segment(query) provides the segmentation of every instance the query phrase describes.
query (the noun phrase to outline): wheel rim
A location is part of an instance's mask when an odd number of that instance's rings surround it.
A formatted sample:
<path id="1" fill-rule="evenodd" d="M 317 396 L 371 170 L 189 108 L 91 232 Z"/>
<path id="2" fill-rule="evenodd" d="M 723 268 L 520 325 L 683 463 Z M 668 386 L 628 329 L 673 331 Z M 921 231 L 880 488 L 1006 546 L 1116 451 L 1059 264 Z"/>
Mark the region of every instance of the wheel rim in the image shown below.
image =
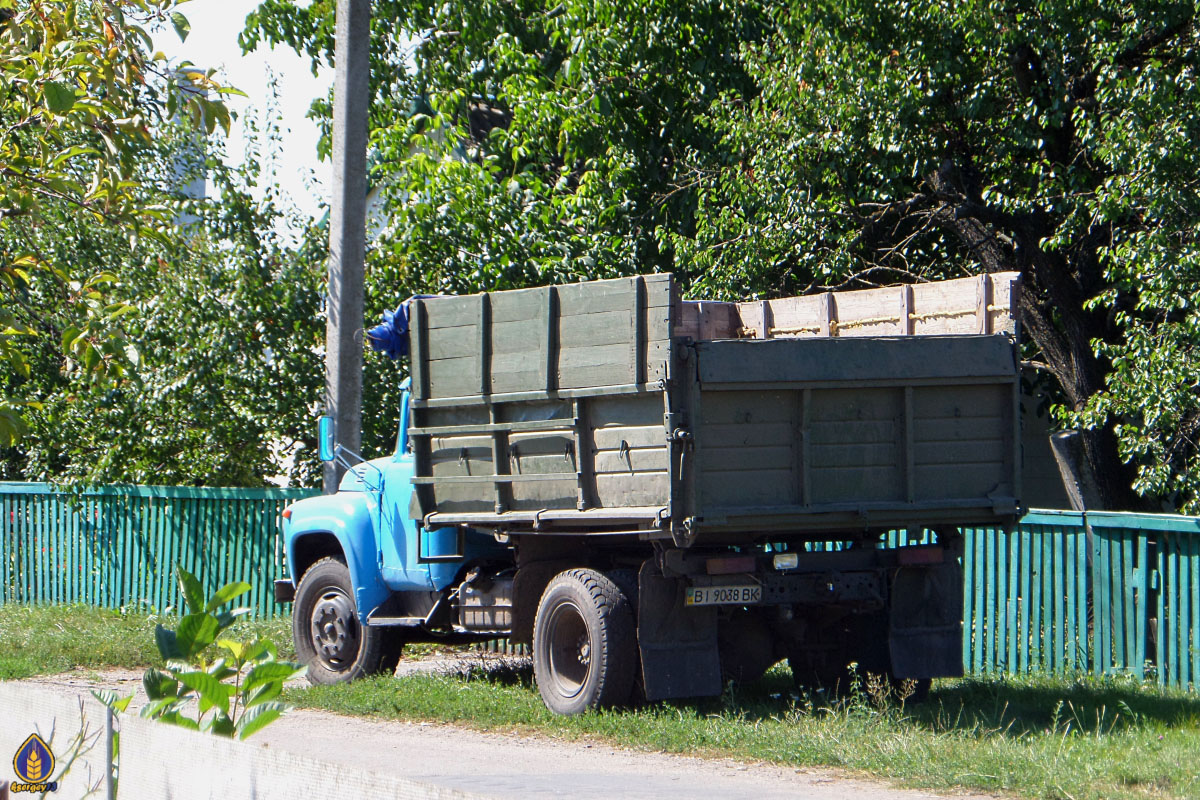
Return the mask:
<path id="1" fill-rule="evenodd" d="M 354 660 L 359 648 L 359 628 L 352 601 L 346 593 L 337 587 L 327 587 L 314 605 L 310 620 L 311 635 L 317 659 L 325 668 L 335 671 L 345 670 Z"/>
<path id="2" fill-rule="evenodd" d="M 547 623 L 547 656 L 551 681 L 557 694 L 568 699 L 573 698 L 580 694 L 587 683 L 592 667 L 591 637 L 582 613 L 574 603 L 564 602 L 554 608 Z"/>

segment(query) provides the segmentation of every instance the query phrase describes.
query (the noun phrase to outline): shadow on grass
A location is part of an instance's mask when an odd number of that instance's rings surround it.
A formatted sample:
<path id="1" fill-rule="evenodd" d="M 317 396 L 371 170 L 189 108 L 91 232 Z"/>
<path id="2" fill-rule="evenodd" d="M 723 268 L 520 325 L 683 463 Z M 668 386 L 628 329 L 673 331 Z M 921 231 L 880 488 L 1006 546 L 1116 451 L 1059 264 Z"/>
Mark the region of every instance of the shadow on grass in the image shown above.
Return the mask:
<path id="1" fill-rule="evenodd" d="M 1200 726 L 1200 696 L 1136 681 L 1132 678 L 1075 675 L 1064 677 L 965 678 L 936 688 L 928 703 L 912 709 L 913 721 L 938 730 L 961 727 L 980 727 L 1017 735 L 1033 732 L 1074 730 L 1084 733 L 1106 733 L 1115 730 L 1152 725 L 1175 728 Z"/>
<path id="2" fill-rule="evenodd" d="M 759 680 L 741 686 L 730 684 L 721 696 L 645 704 L 639 708 L 671 707 L 700 716 L 729 716 L 750 722 L 783 718 L 790 714 L 861 713 L 882 714 L 934 732 L 966 731 L 1016 738 L 1030 733 L 1050 731 L 1106 734 L 1114 731 L 1151 726 L 1171 728 L 1200 727 L 1200 695 L 1161 687 L 1126 677 L 1098 677 L 1087 674 L 1060 676 L 1001 676 L 938 680 L 927 701 L 915 703 L 867 676 L 848 676 L 842 691 L 818 689 L 795 689 L 789 670 L 779 664 Z M 464 659 L 442 674 L 466 682 L 481 682 L 537 692 L 530 658 L 478 656 Z"/>
<path id="3" fill-rule="evenodd" d="M 1117 730 L 1155 726 L 1170 728 L 1200 728 L 1200 695 L 1168 689 L 1126 677 L 1098 677 L 1090 675 L 977 677 L 936 681 L 927 701 L 903 700 L 876 681 L 873 688 L 865 675 L 846 693 L 794 689 L 788 671 L 777 667 L 756 683 L 730 689 L 723 697 L 690 703 L 699 713 L 734 713 L 748 720 L 778 718 L 783 713 L 799 710 L 811 713 L 852 713 L 865 710 L 886 715 L 935 732 L 964 731 L 1016 737 L 1035 732 L 1109 733 Z"/>

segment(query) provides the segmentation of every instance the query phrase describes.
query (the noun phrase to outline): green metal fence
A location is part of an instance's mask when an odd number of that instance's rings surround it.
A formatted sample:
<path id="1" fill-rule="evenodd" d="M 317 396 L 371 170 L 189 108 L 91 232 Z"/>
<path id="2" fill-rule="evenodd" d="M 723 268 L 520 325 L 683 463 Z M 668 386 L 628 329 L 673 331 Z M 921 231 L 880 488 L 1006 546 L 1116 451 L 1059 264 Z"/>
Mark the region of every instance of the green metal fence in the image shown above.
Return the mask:
<path id="1" fill-rule="evenodd" d="M 1128 673 L 1176 687 L 1200 687 L 1200 518 L 1173 515 L 1100 512 L 1034 511 L 1013 531 L 983 529 L 967 531 L 964 559 L 964 657 L 967 670 L 974 673 L 1091 671 L 1097 674 Z"/>
<path id="2" fill-rule="evenodd" d="M 964 531 L 964 663 L 974 674 L 1089 671 L 1099 674 L 1127 672 L 1174 686 L 1200 686 L 1200 517 L 1098 512 L 1034 511 L 1012 531 L 984 528 Z M 284 574 L 278 521 L 284 506 L 316 491 L 157 487 L 105 487 L 74 494 L 41 484 L 0 483 L 0 603 L 84 603 L 112 607 L 178 608 L 181 600 L 171 571 L 176 562 L 195 573 L 209 590 L 231 580 L 248 580 L 253 586 L 248 604 L 261 616 L 280 612 L 272 598 L 272 581 Z M 907 533 L 889 534 L 890 545 L 906 543 Z"/>
<path id="3" fill-rule="evenodd" d="M 278 518 L 285 505 L 317 492 L 308 490 L 117 486 L 70 492 L 46 484 L 0 483 L 0 603 L 80 603 L 109 607 L 180 608 L 181 599 L 173 573 L 176 562 L 195 574 L 209 591 L 233 580 L 246 580 L 253 585 L 247 603 L 259 616 L 279 613 L 272 596 L 272 582 L 283 575 L 283 557 Z"/>

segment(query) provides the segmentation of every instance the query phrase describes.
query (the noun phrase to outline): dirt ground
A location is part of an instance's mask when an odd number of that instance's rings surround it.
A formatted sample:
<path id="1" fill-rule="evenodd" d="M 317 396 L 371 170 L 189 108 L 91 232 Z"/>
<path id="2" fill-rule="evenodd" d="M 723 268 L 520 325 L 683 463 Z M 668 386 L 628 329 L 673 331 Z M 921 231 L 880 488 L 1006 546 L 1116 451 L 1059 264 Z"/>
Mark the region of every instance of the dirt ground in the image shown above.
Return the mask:
<path id="1" fill-rule="evenodd" d="M 932 800 L 946 796 L 895 788 L 885 783 L 848 777 L 832 770 L 786 768 L 776 765 L 701 758 L 628 750 L 601 742 L 562 741 L 547 736 L 473 731 L 446 724 L 378 721 L 296 708 L 254 737 L 254 745 L 287 751 L 368 771 L 392 774 L 447 789 L 498 798 L 595 798 L 599 797 L 758 800 L 769 798 L 804 798 L 815 800 Z M 136 693 L 131 712 L 146 701 L 140 691 L 141 671 L 82 671 L 28 679 L 25 683 L 79 695 L 97 688 L 110 688 L 121 694 Z M 452 671 L 465 667 L 452 656 L 442 655 L 403 661 L 399 675 L 420 671 Z M 976 800 L 986 800 L 991 796 L 969 795 Z M 480 656 L 474 655 L 469 663 L 478 664 Z"/>

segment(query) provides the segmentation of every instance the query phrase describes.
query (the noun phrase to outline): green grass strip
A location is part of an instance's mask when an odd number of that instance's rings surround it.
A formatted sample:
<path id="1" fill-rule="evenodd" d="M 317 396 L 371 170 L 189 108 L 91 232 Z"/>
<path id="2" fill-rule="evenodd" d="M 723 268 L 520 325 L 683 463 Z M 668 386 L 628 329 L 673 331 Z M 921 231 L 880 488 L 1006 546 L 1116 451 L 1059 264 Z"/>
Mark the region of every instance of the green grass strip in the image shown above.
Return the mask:
<path id="1" fill-rule="evenodd" d="M 514 663 L 468 670 L 464 674 L 377 678 L 346 685 L 289 690 L 284 697 L 298 706 L 384 719 L 449 722 L 480 730 L 539 734 L 570 740 L 596 740 L 636 749 L 764 761 L 799 767 L 833 767 L 935 790 L 975 790 L 1057 800 L 1099 800 L 1103 798 L 1200 798 L 1200 696 L 1122 678 L 1032 676 L 937 681 L 929 702 L 917 706 L 900 703 L 880 686 L 861 685 L 847 698 L 830 701 L 820 694 L 795 694 L 786 668 L 776 667 L 760 682 L 707 701 L 655 704 L 632 710 L 594 712 L 571 718 L 554 717 L 542 704 L 528 668 Z M 86 668 L 141 668 L 160 663 L 152 638 L 158 615 L 91 608 L 0 606 L 0 680 Z M 233 631 L 240 640 L 264 636 L 278 643 L 281 657 L 291 657 L 289 622 L 285 619 L 240 622 Z"/>

